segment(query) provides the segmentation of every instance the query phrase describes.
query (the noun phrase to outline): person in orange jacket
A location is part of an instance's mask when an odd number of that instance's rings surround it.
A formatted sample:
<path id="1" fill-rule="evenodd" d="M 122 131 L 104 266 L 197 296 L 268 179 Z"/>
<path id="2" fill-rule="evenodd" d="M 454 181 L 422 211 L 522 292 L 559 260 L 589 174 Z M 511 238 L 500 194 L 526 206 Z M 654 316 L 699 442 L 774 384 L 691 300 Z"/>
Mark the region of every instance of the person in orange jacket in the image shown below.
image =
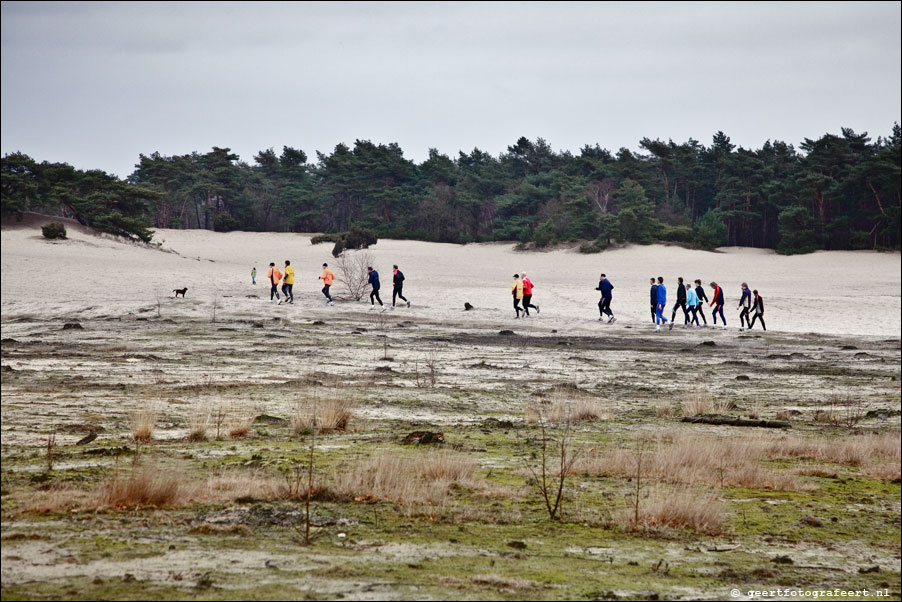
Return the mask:
<path id="1" fill-rule="evenodd" d="M 323 271 L 319 279 L 323 280 L 324 285 L 322 292 L 327 300 L 327 304 L 334 307 L 334 302 L 330 294 L 330 288 L 334 281 L 335 277 L 334 273 L 329 268 L 327 263 L 322 263 Z"/>
<path id="2" fill-rule="evenodd" d="M 274 297 L 281 302 L 278 290 L 278 285 L 282 278 L 282 274 L 272 261 L 269 266 L 267 277 L 269 279 L 271 286 L 270 297 L 271 295 L 270 302 L 272 303 Z"/>
<path id="3" fill-rule="evenodd" d="M 521 310 L 520 305 L 520 301 L 523 297 L 523 283 L 520 279 L 519 274 L 515 274 L 511 291 L 513 298 L 513 305 L 516 312 L 516 319 L 519 319 Z"/>

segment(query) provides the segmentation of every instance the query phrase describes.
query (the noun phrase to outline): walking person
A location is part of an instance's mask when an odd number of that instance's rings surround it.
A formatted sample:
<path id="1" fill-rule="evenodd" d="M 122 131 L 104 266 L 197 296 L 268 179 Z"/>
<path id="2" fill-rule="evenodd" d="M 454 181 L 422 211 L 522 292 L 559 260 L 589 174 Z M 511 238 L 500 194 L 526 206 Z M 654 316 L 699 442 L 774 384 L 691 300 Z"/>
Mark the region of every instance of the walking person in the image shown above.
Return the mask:
<path id="1" fill-rule="evenodd" d="M 712 295 L 712 300 L 709 305 L 715 307 L 712 313 L 714 325 L 717 326 L 717 314 L 720 313 L 723 329 L 727 328 L 725 317 L 723 312 L 724 296 L 722 289 L 716 284 L 718 283 L 712 281 L 710 285 L 714 291 Z"/>
<path id="2" fill-rule="evenodd" d="M 368 277 L 368 284 L 372 286 L 372 290 L 370 294 L 371 306 L 370 311 L 375 310 L 375 304 L 374 299 L 380 304 L 381 310 L 383 313 L 386 309 L 379 295 L 379 291 L 381 287 L 378 272 L 370 266 L 367 267 Z"/>
<path id="3" fill-rule="evenodd" d="M 747 283 L 743 282 L 741 286 L 742 293 L 738 307 L 741 311 L 740 316 L 740 323 L 741 321 L 740 331 L 744 331 L 746 325 L 750 329 L 749 311 L 751 308 L 751 293 L 748 287 Z"/>
<path id="4" fill-rule="evenodd" d="M 705 326 L 707 326 L 707 323 L 705 315 L 703 311 L 703 303 L 709 302 L 705 292 L 700 279 L 696 279 L 695 282 L 696 286 L 695 291 L 698 300 L 697 307 L 696 324 L 698 324 L 697 320 L 697 316 L 701 316 Z"/>
<path id="5" fill-rule="evenodd" d="M 650 298 L 651 318 L 653 325 L 656 321 L 657 309 L 657 286 L 654 276 L 650 280 L 651 289 L 650 290 Z"/>
<path id="6" fill-rule="evenodd" d="M 293 304 L 293 298 L 294 270 L 291 266 L 289 260 L 285 260 L 284 277 L 282 287 L 282 292 L 285 297 L 285 302 Z"/>
<path id="7" fill-rule="evenodd" d="M 687 325 L 691 326 L 694 322 L 696 328 L 699 328 L 698 314 L 699 300 L 696 291 L 693 289 L 691 284 L 685 284 L 686 294 L 686 306 L 692 313 L 692 318 Z"/>
<path id="8" fill-rule="evenodd" d="M 282 273 L 275 266 L 275 262 L 270 262 L 267 277 L 271 284 L 270 297 L 270 303 L 273 303 L 273 298 L 278 299 L 281 304 L 281 298 L 278 291 L 278 285 L 282 278 Z"/>
<path id="9" fill-rule="evenodd" d="M 751 323 L 749 327 L 750 331 L 756 320 L 760 319 L 763 330 L 766 331 L 766 326 L 764 320 L 764 305 L 763 298 L 759 295 L 758 290 L 753 290 L 753 308 L 754 312 Z"/>
<path id="10" fill-rule="evenodd" d="M 399 270 L 397 265 L 393 265 L 393 283 L 392 304 L 391 309 L 394 310 L 397 297 L 406 302 L 408 309 L 410 306 L 410 301 L 402 295 L 403 283 L 405 278 L 402 272 Z"/>
<path id="11" fill-rule="evenodd" d="M 511 290 L 513 299 L 513 304 L 516 314 L 516 319 L 519 319 L 521 310 L 520 305 L 520 301 L 523 297 L 523 283 L 520 279 L 519 274 L 515 274 Z"/>
<path id="12" fill-rule="evenodd" d="M 616 320 L 610 308 L 612 297 L 612 289 L 614 288 L 603 272 L 600 276 L 600 280 L 596 290 L 599 290 L 601 294 L 601 298 L 598 305 L 600 314 L 599 321 L 603 320 L 606 313 L 609 316 L 608 323 L 614 323 Z"/>
<path id="13" fill-rule="evenodd" d="M 523 308 L 525 313 L 525 317 L 530 317 L 529 308 L 535 308 L 537 313 L 541 313 L 538 306 L 531 303 L 532 296 L 532 292 L 534 285 L 525 272 L 522 273 L 523 293 Z"/>
<path id="14" fill-rule="evenodd" d="M 656 331 L 660 331 L 661 323 L 667 323 L 667 321 L 663 314 L 666 308 L 666 288 L 664 284 L 664 280 L 662 276 L 658 276 L 657 293 L 656 318 Z"/>
<path id="15" fill-rule="evenodd" d="M 253 267 L 251 273 L 252 281 L 252 285 L 256 285 L 256 278 L 257 272 L 256 267 Z"/>
<path id="16" fill-rule="evenodd" d="M 324 286 L 321 292 L 323 293 L 327 300 L 327 304 L 334 307 L 334 302 L 330 294 L 330 288 L 334 281 L 335 277 L 334 273 L 329 268 L 327 263 L 323 263 L 322 266 L 323 270 L 322 275 L 317 278 L 323 280 Z"/>
<path id="17" fill-rule="evenodd" d="M 673 306 L 671 322 L 668 328 L 672 329 L 675 322 L 676 312 L 679 307 L 684 311 L 684 328 L 689 324 L 689 317 L 687 309 L 687 294 L 684 286 L 682 277 L 678 277 L 677 299 L 675 305 Z"/>

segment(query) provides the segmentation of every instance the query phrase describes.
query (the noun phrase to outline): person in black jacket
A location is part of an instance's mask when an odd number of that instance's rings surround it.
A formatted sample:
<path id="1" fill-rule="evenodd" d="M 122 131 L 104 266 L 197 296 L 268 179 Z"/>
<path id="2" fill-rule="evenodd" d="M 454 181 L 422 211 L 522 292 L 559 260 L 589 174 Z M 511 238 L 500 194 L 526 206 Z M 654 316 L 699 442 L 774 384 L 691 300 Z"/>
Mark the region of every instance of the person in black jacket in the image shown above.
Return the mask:
<path id="1" fill-rule="evenodd" d="M 760 319 L 763 330 L 767 331 L 764 319 L 764 306 L 763 299 L 759 294 L 757 290 L 753 290 L 753 306 L 752 308 L 754 312 L 751 322 L 749 326 L 749 331 L 753 327 L 756 320 Z"/>
<path id="2" fill-rule="evenodd" d="M 651 287 L 650 290 L 650 296 L 651 318 L 653 323 L 657 322 L 656 321 L 657 309 L 657 286 L 654 276 L 650 280 Z"/>
<path id="3" fill-rule="evenodd" d="M 704 303 L 706 303 L 709 301 L 706 295 L 700 279 L 696 279 L 695 282 L 696 286 L 695 291 L 698 298 L 697 312 L 697 316 L 701 317 L 703 321 L 705 326 L 707 326 L 706 318 L 703 312 Z"/>
<path id="4" fill-rule="evenodd" d="M 674 323 L 677 309 L 680 308 L 684 311 L 684 327 L 689 324 L 689 315 L 686 306 L 686 301 L 687 297 L 682 277 L 678 277 L 677 295 L 677 299 L 672 311 L 672 316 L 669 328 L 672 330 Z"/>
<path id="5" fill-rule="evenodd" d="M 400 298 L 406 303 L 408 308 L 410 307 L 410 303 L 408 299 L 404 297 L 402 293 L 404 277 L 403 273 L 399 270 L 397 265 L 393 265 L 393 289 L 392 304 L 391 308 L 395 309 L 396 298 Z"/>

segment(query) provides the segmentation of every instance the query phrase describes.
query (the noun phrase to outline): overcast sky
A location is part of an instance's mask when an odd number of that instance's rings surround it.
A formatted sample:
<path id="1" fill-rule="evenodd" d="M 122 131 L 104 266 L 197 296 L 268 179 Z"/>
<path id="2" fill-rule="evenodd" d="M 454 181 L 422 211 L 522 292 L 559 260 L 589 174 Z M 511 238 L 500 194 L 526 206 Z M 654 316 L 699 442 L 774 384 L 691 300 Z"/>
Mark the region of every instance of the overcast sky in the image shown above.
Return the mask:
<path id="1" fill-rule="evenodd" d="M 406 156 L 420 163 L 432 147 L 452 156 L 476 147 L 497 155 L 522 136 L 545 138 L 555 150 L 577 151 L 586 144 L 636 149 L 642 136 L 680 142 L 692 137 L 707 145 L 716 131 L 722 130 L 737 144 L 758 149 L 768 138 L 794 143 L 845 127 L 886 137 L 899 117 L 902 104 L 902 2 L 810 3 L 381 3 L 37 3 L 2 2 L 2 153 L 22 151 L 39 160 L 67 162 L 81 169 L 99 168 L 123 177 L 131 173 L 140 153 L 183 154 L 209 151 L 212 146 L 229 147 L 249 163 L 260 149 L 302 148 L 314 162 L 316 151 L 331 152 L 337 143 L 365 139 L 378 143 L 399 142 Z"/>

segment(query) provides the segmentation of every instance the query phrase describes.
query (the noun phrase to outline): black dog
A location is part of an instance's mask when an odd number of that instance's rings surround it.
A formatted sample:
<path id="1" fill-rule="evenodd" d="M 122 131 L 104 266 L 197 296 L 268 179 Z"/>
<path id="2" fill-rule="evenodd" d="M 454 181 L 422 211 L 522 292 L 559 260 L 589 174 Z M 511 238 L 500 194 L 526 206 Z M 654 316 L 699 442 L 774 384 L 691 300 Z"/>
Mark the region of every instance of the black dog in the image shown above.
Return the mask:
<path id="1" fill-rule="evenodd" d="M 179 297 L 178 296 L 180 293 L 184 299 L 185 295 L 185 294 L 188 289 L 186 287 L 182 289 L 174 289 L 173 292 L 175 293 L 175 297 Z"/>

